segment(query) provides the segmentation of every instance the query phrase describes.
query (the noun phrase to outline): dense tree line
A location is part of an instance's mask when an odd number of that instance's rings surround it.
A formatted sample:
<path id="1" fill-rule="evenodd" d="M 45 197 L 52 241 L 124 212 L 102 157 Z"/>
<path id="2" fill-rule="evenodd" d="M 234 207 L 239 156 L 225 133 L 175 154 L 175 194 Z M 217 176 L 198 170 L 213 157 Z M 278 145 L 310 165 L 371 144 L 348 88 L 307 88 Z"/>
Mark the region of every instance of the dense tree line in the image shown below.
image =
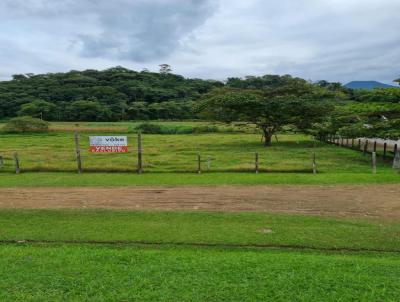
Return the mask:
<path id="1" fill-rule="evenodd" d="M 163 64 L 159 73 L 144 71 L 139 72 L 120 67 L 111 68 L 103 71 L 91 70 L 36 75 L 32 74 L 14 75 L 12 80 L 0 82 L 0 120 L 18 116 L 29 116 L 51 121 L 102 121 L 205 118 L 226 121 L 243 121 L 255 124 L 262 130 L 265 143 L 269 144 L 273 135 L 285 126 L 315 135 L 322 138 L 328 135 L 361 136 L 400 137 L 400 89 L 351 90 L 344 87 L 339 83 L 321 81 L 314 83 L 288 75 L 249 76 L 244 78 L 228 78 L 226 82 L 197 79 L 188 79 L 172 73 L 170 66 Z"/>
<path id="2" fill-rule="evenodd" d="M 154 73 L 146 71 L 139 72 L 120 67 L 116 67 L 101 71 L 94 70 L 72 71 L 66 73 L 14 75 L 11 81 L 0 82 L 0 119 L 12 117 L 19 115 L 27 115 L 42 118 L 46 120 L 75 121 L 112 121 L 132 119 L 177 119 L 194 118 L 195 114 L 192 110 L 194 101 L 198 101 L 202 94 L 208 92 L 214 88 L 223 86 L 223 83 L 216 81 L 196 79 L 186 79 L 181 76 L 169 73 L 169 69 L 159 73 Z"/>

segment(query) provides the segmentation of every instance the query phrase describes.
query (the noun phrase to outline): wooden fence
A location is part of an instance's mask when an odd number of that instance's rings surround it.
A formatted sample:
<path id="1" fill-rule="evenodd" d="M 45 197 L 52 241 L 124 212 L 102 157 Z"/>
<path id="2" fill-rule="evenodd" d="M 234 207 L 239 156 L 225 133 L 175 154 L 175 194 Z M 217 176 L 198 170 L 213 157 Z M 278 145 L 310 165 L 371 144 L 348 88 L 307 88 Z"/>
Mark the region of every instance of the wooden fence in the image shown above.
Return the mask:
<path id="1" fill-rule="evenodd" d="M 373 173 L 376 172 L 376 157 L 379 156 L 385 160 L 393 160 L 393 168 L 400 170 L 400 156 L 397 142 L 380 140 L 381 139 L 352 138 L 336 137 L 332 137 L 326 138 L 325 142 L 348 148 L 368 154 L 372 154 L 371 159 L 373 167 Z M 131 157 L 130 167 L 128 172 L 138 172 L 136 173 L 148 172 L 147 167 L 143 165 L 142 142 L 142 136 L 139 132 L 137 139 L 136 152 L 134 151 L 134 157 Z M 193 154 L 193 166 L 183 172 L 194 172 L 200 174 L 204 171 L 208 173 L 211 169 L 211 164 L 216 158 L 209 156 L 204 156 L 204 154 Z M 249 152 L 246 167 L 237 171 L 243 172 L 245 171 L 254 173 L 265 172 L 274 172 L 274 170 L 270 169 L 260 162 L 260 157 L 258 152 Z M 83 165 L 85 161 L 85 156 L 82 160 L 82 152 L 78 133 L 74 134 L 74 157 L 71 161 L 72 165 L 71 169 L 65 170 L 57 170 L 57 172 L 68 171 L 76 171 L 81 174 L 84 170 Z M 24 168 L 24 161 L 26 157 L 22 156 L 22 166 L 18 152 L 14 152 L 11 157 L 6 158 L 0 155 L 0 170 L 5 171 L 4 166 L 5 159 L 7 159 L 8 167 L 18 175 L 21 171 L 34 171 L 34 169 Z M 310 154 L 310 159 L 303 162 L 304 166 L 301 170 L 291 170 L 288 172 L 303 172 L 316 174 L 321 166 L 317 166 L 318 157 L 313 149 Z M 102 167 L 95 172 L 115 172 Z M 233 172 L 229 170 L 217 170 L 217 172 Z M 86 168 L 86 172 L 92 172 L 91 168 Z M 87 154 L 87 150 L 83 150 L 83 154 Z M 324 171 L 322 167 L 320 171 Z"/>
<path id="2" fill-rule="evenodd" d="M 349 148 L 363 152 L 365 154 L 374 152 L 378 155 L 380 155 L 384 158 L 393 158 L 399 150 L 398 148 L 398 144 L 396 141 L 392 141 L 380 139 L 356 138 L 349 138 L 329 136 L 326 140 L 327 143 L 335 144 L 335 145 Z"/>

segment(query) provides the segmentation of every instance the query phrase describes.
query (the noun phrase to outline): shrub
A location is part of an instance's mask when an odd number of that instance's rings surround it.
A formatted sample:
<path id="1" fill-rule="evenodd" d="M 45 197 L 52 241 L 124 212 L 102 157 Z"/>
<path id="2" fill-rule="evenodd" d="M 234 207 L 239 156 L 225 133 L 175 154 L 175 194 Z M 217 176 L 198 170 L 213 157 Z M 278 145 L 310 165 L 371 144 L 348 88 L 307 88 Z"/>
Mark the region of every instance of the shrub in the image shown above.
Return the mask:
<path id="1" fill-rule="evenodd" d="M 43 132 L 48 131 L 49 125 L 49 123 L 40 119 L 34 118 L 27 116 L 23 116 L 25 117 L 18 117 L 10 119 L 4 128 L 4 131 L 9 132 Z"/>
<path id="2" fill-rule="evenodd" d="M 161 126 L 157 124 L 147 123 L 142 123 L 138 125 L 135 128 L 136 131 L 140 131 L 145 134 L 163 134 L 163 130 Z"/>
<path id="3" fill-rule="evenodd" d="M 19 112 L 18 110 L 18 115 L 21 116 L 41 117 L 47 120 L 52 120 L 56 118 L 57 108 L 58 107 L 54 104 L 43 100 L 34 100 L 34 101 L 21 105 Z"/>
<path id="4" fill-rule="evenodd" d="M 133 129 L 135 132 L 140 131 L 146 134 L 190 134 L 197 133 L 195 134 L 204 133 L 212 133 L 219 132 L 219 128 L 216 126 L 212 126 L 204 125 L 198 126 L 192 127 L 194 126 L 178 125 L 163 125 L 148 123 L 141 123 Z"/>

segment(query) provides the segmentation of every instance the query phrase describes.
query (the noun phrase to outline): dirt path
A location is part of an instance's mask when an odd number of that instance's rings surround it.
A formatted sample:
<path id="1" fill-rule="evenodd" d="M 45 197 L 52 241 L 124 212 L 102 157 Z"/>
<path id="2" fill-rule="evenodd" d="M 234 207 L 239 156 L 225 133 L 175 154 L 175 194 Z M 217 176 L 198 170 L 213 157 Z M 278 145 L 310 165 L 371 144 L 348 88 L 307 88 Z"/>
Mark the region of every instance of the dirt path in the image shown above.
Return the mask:
<path id="1" fill-rule="evenodd" d="M 206 187 L 137 187 L 103 188 L 36 188 L 0 189 L 0 208 L 100 208 L 146 210 L 154 209 L 161 210 L 191 210 L 214 211 L 257 211 L 319 215 L 342 216 L 357 216 L 400 218 L 400 185 L 370 185 L 366 186 L 228 186 Z"/>

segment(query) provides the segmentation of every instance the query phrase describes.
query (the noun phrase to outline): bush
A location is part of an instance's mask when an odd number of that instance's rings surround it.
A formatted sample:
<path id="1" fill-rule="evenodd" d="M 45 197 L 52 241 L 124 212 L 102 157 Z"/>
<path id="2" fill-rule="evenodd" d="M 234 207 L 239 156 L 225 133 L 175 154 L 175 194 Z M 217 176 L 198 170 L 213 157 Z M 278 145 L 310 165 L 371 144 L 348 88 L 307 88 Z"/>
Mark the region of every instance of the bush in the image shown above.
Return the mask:
<path id="1" fill-rule="evenodd" d="M 28 116 L 23 116 L 25 117 L 18 117 L 10 119 L 3 129 L 7 132 L 44 132 L 48 131 L 49 125 L 49 123 L 40 119 L 33 118 Z"/>
<path id="2" fill-rule="evenodd" d="M 134 128 L 134 131 L 140 131 L 145 134 L 190 134 L 197 133 L 195 134 L 204 133 L 214 133 L 219 131 L 218 127 L 214 126 L 209 126 L 205 125 L 192 127 L 194 126 L 178 125 L 180 126 L 168 125 L 163 125 L 148 123 L 141 123 Z"/>
<path id="3" fill-rule="evenodd" d="M 138 125 L 135 128 L 136 131 L 140 131 L 145 134 L 163 134 L 163 131 L 161 126 L 157 124 L 147 123 L 142 123 Z"/>

